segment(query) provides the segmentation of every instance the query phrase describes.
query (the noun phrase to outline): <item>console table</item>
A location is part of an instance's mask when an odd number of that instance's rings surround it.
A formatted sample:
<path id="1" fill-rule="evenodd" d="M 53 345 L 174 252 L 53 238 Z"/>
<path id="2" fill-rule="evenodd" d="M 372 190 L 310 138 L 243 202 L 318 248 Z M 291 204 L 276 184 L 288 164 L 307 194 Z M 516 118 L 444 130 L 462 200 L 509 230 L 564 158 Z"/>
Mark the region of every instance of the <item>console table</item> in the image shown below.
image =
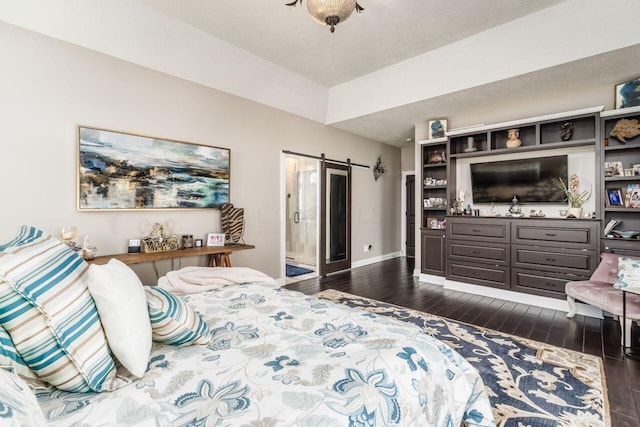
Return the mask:
<path id="1" fill-rule="evenodd" d="M 210 246 L 149 253 L 127 253 L 99 256 L 92 260 L 86 261 L 91 264 L 106 264 L 110 259 L 114 258 L 126 264 L 136 264 L 148 262 L 153 262 L 156 277 L 158 273 L 155 263 L 156 261 L 197 256 L 208 256 L 208 261 L 207 265 L 210 267 L 218 266 L 225 267 L 232 267 L 229 256 L 232 252 L 241 250 L 254 249 L 255 245 L 241 244 L 227 244 L 223 246 Z"/>

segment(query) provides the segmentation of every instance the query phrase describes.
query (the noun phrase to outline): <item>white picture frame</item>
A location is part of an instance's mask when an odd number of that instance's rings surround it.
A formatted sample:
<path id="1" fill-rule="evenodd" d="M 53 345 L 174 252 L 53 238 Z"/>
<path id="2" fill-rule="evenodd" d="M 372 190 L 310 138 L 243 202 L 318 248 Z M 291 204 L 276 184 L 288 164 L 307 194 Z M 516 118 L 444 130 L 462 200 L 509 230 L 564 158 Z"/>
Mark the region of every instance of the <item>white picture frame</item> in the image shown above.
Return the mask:
<path id="1" fill-rule="evenodd" d="M 207 235 L 206 246 L 210 247 L 213 246 L 224 246 L 225 242 L 225 234 L 223 233 L 208 233 Z"/>

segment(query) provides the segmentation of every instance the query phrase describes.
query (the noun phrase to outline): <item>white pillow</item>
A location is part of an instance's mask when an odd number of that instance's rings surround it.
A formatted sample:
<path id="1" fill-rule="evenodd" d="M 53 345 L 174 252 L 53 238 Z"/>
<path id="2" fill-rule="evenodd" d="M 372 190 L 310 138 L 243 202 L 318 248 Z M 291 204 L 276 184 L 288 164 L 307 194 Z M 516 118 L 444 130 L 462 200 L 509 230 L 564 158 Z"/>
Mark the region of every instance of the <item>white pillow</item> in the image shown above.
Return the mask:
<path id="1" fill-rule="evenodd" d="M 96 306 L 110 347 L 114 355 L 131 374 L 137 377 L 142 377 L 147 369 L 152 343 L 152 331 L 147 306 L 147 302 L 143 286 L 135 272 L 119 260 L 112 259 L 105 265 L 98 265 L 92 264 L 89 269 L 88 286 Z"/>

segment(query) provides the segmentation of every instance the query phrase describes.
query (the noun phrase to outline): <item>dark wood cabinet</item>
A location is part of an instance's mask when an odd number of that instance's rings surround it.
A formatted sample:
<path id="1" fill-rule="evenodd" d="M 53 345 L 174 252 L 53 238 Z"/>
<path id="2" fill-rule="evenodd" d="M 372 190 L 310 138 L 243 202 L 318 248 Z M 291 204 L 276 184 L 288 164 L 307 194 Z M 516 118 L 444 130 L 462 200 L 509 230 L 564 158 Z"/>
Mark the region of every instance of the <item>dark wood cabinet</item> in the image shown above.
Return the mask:
<path id="1" fill-rule="evenodd" d="M 422 249 L 421 272 L 425 274 L 430 274 L 440 276 L 445 276 L 445 230 L 440 230 L 422 229 L 421 233 L 422 237 L 421 247 Z"/>
<path id="2" fill-rule="evenodd" d="M 447 279 L 550 297 L 565 298 L 564 287 L 567 281 L 587 279 L 596 268 L 599 260 L 599 238 L 600 222 L 595 220 L 482 218 L 453 216 L 447 218 Z"/>

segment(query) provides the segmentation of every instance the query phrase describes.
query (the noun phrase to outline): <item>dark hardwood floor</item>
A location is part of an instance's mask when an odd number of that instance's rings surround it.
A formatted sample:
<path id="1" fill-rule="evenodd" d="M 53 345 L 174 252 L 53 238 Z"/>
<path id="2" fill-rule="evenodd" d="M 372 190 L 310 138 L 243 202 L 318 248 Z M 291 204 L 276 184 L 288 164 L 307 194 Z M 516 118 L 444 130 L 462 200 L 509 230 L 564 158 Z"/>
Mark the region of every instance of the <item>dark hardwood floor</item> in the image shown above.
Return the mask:
<path id="1" fill-rule="evenodd" d="M 578 315 L 572 319 L 568 319 L 565 312 L 547 309 L 444 289 L 438 285 L 419 283 L 413 275 L 414 263 L 412 259 L 396 258 L 391 260 L 330 275 L 324 278 L 314 278 L 291 284 L 285 287 L 308 294 L 314 294 L 326 289 L 333 289 L 398 305 L 536 340 L 597 356 L 603 357 L 612 427 L 640 426 L 640 361 L 624 358 L 620 346 L 620 326 L 612 317 L 601 320 Z M 638 329 L 634 328 L 634 336 L 638 337 Z M 634 337 L 634 345 L 638 347 L 638 340 Z"/>

